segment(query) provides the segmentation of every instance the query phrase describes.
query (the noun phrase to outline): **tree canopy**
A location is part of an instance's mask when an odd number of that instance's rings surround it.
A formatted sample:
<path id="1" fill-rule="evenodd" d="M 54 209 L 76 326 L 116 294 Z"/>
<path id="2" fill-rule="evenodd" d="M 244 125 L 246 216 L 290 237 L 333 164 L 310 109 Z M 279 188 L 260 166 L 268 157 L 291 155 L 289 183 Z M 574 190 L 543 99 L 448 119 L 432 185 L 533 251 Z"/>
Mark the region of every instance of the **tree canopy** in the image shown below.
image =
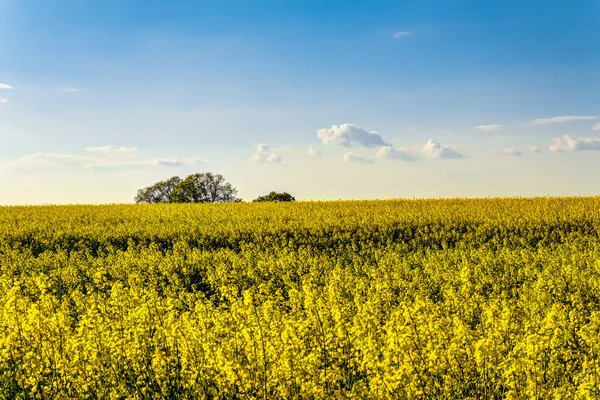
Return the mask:
<path id="1" fill-rule="evenodd" d="M 295 201 L 295 198 L 290 194 L 286 192 L 279 193 L 274 191 L 273 191 L 268 194 L 257 198 L 252 202 L 290 202 Z"/>
<path id="2" fill-rule="evenodd" d="M 174 188 L 171 197 L 171 201 L 175 203 L 194 203 L 217 202 L 234 202 L 239 200 L 236 196 L 238 191 L 231 184 L 226 182 L 223 176 L 219 174 L 205 173 L 196 173 L 187 177 Z"/>
<path id="3" fill-rule="evenodd" d="M 198 173 L 190 175 L 183 179 L 177 177 L 173 177 L 167 180 L 158 182 L 151 186 L 139 190 L 135 199 L 136 203 L 192 203 L 221 202 L 236 202 L 241 200 L 236 197 L 237 189 L 227 182 L 221 174 L 205 173 Z"/>
<path id="4" fill-rule="evenodd" d="M 171 195 L 175 187 L 182 182 L 181 178 L 175 176 L 163 181 L 160 181 L 151 186 L 138 190 L 135 200 L 136 203 L 167 203 L 171 202 Z"/>

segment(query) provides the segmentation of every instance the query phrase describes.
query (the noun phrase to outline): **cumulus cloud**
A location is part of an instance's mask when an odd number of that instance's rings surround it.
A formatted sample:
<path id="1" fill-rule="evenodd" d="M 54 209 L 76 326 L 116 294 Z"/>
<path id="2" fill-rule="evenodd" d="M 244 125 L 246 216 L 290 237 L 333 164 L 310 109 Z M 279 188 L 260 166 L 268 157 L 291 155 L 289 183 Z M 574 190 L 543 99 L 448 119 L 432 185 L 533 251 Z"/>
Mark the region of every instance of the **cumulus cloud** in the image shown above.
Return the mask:
<path id="1" fill-rule="evenodd" d="M 373 163 L 373 159 L 370 157 L 359 155 L 352 152 L 346 152 L 343 157 L 344 162 L 353 163 Z"/>
<path id="2" fill-rule="evenodd" d="M 8 103 L 8 100 L 4 98 L 0 98 L 0 104 L 4 104 Z"/>
<path id="3" fill-rule="evenodd" d="M 260 163 L 278 163 L 282 161 L 281 156 L 271 151 L 271 146 L 263 143 L 264 144 L 258 144 L 256 152 L 252 156 L 250 160 L 251 162 Z"/>
<path id="4" fill-rule="evenodd" d="M 591 129 L 596 130 L 600 130 L 600 123 L 598 123 Z"/>
<path id="5" fill-rule="evenodd" d="M 476 129 L 477 129 L 484 132 L 488 132 L 500 130 L 503 127 L 500 125 L 481 125 L 476 127 Z"/>
<path id="6" fill-rule="evenodd" d="M 461 158 L 464 156 L 453 147 L 447 145 L 443 145 L 431 139 L 430 138 L 421 151 L 426 155 L 433 158 L 446 159 L 452 159 Z"/>
<path id="7" fill-rule="evenodd" d="M 325 145 L 336 144 L 346 147 L 351 147 L 356 145 L 369 148 L 388 145 L 376 131 L 369 131 L 351 124 L 346 123 L 339 126 L 333 125 L 329 128 L 322 128 L 317 131 L 317 135 Z"/>
<path id="8" fill-rule="evenodd" d="M 408 36 L 412 35 L 412 32 L 406 31 L 398 31 L 393 33 L 393 38 L 397 39 Z"/>
<path id="9" fill-rule="evenodd" d="M 309 146 L 306 154 L 309 156 L 317 156 L 318 154 L 316 150 L 313 146 Z"/>
<path id="10" fill-rule="evenodd" d="M 564 136 L 554 139 L 552 144 L 548 147 L 551 152 L 560 152 L 583 151 L 596 151 L 600 150 L 600 138 L 594 138 L 590 137 L 582 138 L 576 138 L 568 135 L 564 135 Z"/>
<path id="11" fill-rule="evenodd" d="M 109 146 L 89 147 L 84 148 L 85 152 L 95 154 L 104 154 L 123 155 L 137 153 L 138 149 L 135 147 L 120 147 L 112 145 L 107 145 Z"/>
<path id="12" fill-rule="evenodd" d="M 402 147 L 397 149 L 390 145 L 388 146 L 381 146 L 376 155 L 377 158 L 385 160 L 392 160 L 413 161 L 415 157 L 409 153 L 409 152 Z"/>
<path id="13" fill-rule="evenodd" d="M 577 121 L 594 120 L 598 118 L 597 116 L 556 116 L 558 117 L 545 118 L 535 119 L 531 121 L 532 124 L 537 125 L 556 123 L 561 123 Z"/>
<path id="14" fill-rule="evenodd" d="M 519 157 L 523 155 L 523 152 L 520 150 L 512 148 L 505 148 L 501 149 L 494 149 L 494 153 L 505 156 L 512 156 Z"/>
<path id="15" fill-rule="evenodd" d="M 0 90 L 9 90 L 14 88 L 10 85 L 5 83 L 0 83 Z"/>

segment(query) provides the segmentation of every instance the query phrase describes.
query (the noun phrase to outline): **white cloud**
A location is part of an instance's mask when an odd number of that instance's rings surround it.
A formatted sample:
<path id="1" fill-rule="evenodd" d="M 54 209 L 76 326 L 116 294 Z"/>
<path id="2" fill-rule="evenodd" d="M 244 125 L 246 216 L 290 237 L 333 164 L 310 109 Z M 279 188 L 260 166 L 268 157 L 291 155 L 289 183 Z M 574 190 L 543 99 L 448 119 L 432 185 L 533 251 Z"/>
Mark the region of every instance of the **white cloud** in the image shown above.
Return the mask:
<path id="1" fill-rule="evenodd" d="M 59 92 L 64 93 L 76 93 L 80 92 L 80 89 L 75 87 L 66 87 L 58 89 Z"/>
<path id="2" fill-rule="evenodd" d="M 542 153 L 542 151 L 539 147 L 535 146 L 532 146 L 530 149 L 531 152 L 536 153 Z"/>
<path id="3" fill-rule="evenodd" d="M 84 148 L 85 152 L 93 154 L 106 154 L 123 155 L 137 153 L 138 149 L 135 147 L 120 147 L 112 145 L 107 145 L 109 146 L 89 147 Z"/>
<path id="4" fill-rule="evenodd" d="M 251 162 L 262 163 L 278 163 L 282 161 L 281 156 L 271 151 L 270 145 L 266 144 L 258 144 L 257 150 L 250 159 Z"/>
<path id="5" fill-rule="evenodd" d="M 0 104 L 4 104 L 8 103 L 8 100 L 4 98 L 0 98 Z"/>
<path id="6" fill-rule="evenodd" d="M 56 170 L 91 169 L 128 168 L 153 167 L 172 167 L 208 163 L 207 159 L 193 157 L 183 158 L 122 159 L 111 157 L 82 156 L 78 155 L 53 153 L 35 153 L 21 157 L 16 160 L 0 165 L 12 169 L 30 171 L 47 170 L 52 169 Z"/>
<path id="7" fill-rule="evenodd" d="M 318 155 L 317 151 L 316 150 L 313 146 L 309 146 L 306 154 L 309 156 L 313 157 Z"/>
<path id="8" fill-rule="evenodd" d="M 484 132 L 488 132 L 500 130 L 503 127 L 500 125 L 481 125 L 476 127 L 476 129 L 477 129 Z"/>
<path id="9" fill-rule="evenodd" d="M 556 123 L 561 123 L 577 121 L 594 120 L 598 118 L 597 116 L 560 116 L 556 117 L 546 118 L 535 119 L 531 121 L 532 124 L 537 125 Z"/>
<path id="10" fill-rule="evenodd" d="M 596 130 L 600 130 L 600 123 L 598 123 L 591 129 Z"/>
<path id="11" fill-rule="evenodd" d="M 154 159 L 142 160 L 135 162 L 128 162 L 123 165 L 125 166 L 129 165 L 138 166 L 142 166 L 146 165 L 153 166 L 163 166 L 167 167 L 182 166 L 197 164 L 201 164 L 208 163 L 208 159 L 204 158 L 187 157 L 189 158 L 158 158 Z"/>
<path id="12" fill-rule="evenodd" d="M 523 155 L 523 152 L 520 150 L 512 148 L 505 148 L 501 149 L 494 149 L 494 153 L 505 156 L 512 156 L 519 157 Z"/>
<path id="13" fill-rule="evenodd" d="M 451 146 L 441 144 L 430 139 L 423 147 L 422 152 L 426 155 L 433 158 L 446 159 L 452 159 L 461 158 L 464 156 Z"/>
<path id="14" fill-rule="evenodd" d="M 393 38 L 398 39 L 403 37 L 412 35 L 412 32 L 406 31 L 400 31 L 393 33 Z"/>
<path id="15" fill-rule="evenodd" d="M 354 145 L 370 148 L 380 146 L 386 146 L 388 145 L 376 131 L 369 131 L 351 124 L 346 123 L 339 126 L 333 125 L 329 128 L 322 128 L 317 131 L 317 135 L 325 145 L 334 144 L 338 144 L 347 147 L 351 147 Z"/>
<path id="16" fill-rule="evenodd" d="M 275 153 L 271 153 L 267 158 L 267 160 L 266 161 L 270 163 L 280 163 L 282 160 L 281 156 Z"/>
<path id="17" fill-rule="evenodd" d="M 373 163 L 373 159 L 370 157 L 368 157 L 356 154 L 352 152 L 346 152 L 343 157 L 344 162 L 361 163 Z"/>
<path id="18" fill-rule="evenodd" d="M 74 155 L 47 153 L 35 153 L 33 154 L 26 155 L 9 164 L 18 169 L 30 170 L 37 169 L 66 169 L 71 166 L 83 166 L 88 159 L 84 157 Z"/>
<path id="19" fill-rule="evenodd" d="M 413 161 L 415 157 L 406 150 L 402 147 L 396 149 L 391 145 L 387 146 L 382 146 L 376 154 L 377 158 L 385 160 L 394 160 Z"/>
<path id="20" fill-rule="evenodd" d="M 584 138 L 575 138 L 569 135 L 565 135 L 554 139 L 552 144 L 548 147 L 551 152 L 559 152 L 582 151 L 596 151 L 600 150 L 600 138 L 594 138 L 590 137 Z"/>
<path id="21" fill-rule="evenodd" d="M 0 90 L 9 90 L 14 88 L 11 85 L 3 83 L 0 83 Z"/>

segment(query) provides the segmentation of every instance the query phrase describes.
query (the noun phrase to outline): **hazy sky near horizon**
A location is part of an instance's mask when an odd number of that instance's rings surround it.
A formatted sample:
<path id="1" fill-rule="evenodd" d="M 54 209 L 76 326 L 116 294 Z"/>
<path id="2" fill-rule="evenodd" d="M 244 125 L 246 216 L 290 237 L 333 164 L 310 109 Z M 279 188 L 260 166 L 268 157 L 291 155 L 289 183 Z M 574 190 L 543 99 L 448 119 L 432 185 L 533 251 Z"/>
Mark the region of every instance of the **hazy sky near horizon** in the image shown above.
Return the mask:
<path id="1" fill-rule="evenodd" d="M 223 174 L 247 201 L 270 190 L 289 191 L 299 199 L 572 195 L 600 195 L 600 0 L 558 1 L 462 1 L 454 0 L 386 1 L 112 0 L 98 2 L 71 0 L 0 0 L 0 204 L 81 203 L 132 202 L 137 189 L 170 176 L 207 171 Z"/>

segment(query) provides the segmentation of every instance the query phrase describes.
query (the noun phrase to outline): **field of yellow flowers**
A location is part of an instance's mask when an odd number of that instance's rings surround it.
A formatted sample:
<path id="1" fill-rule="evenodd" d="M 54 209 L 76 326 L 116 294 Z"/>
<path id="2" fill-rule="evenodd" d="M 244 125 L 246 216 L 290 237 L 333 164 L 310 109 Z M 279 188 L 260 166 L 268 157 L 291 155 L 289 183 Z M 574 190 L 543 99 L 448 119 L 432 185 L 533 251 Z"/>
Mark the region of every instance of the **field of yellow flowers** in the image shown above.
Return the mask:
<path id="1" fill-rule="evenodd" d="M 592 399 L 600 396 L 600 197 L 582 198 L 482 199 L 309 202 L 269 204 L 139 205 L 0 207 L 0 399 L 73 399 L 241 398 L 480 399 Z"/>

